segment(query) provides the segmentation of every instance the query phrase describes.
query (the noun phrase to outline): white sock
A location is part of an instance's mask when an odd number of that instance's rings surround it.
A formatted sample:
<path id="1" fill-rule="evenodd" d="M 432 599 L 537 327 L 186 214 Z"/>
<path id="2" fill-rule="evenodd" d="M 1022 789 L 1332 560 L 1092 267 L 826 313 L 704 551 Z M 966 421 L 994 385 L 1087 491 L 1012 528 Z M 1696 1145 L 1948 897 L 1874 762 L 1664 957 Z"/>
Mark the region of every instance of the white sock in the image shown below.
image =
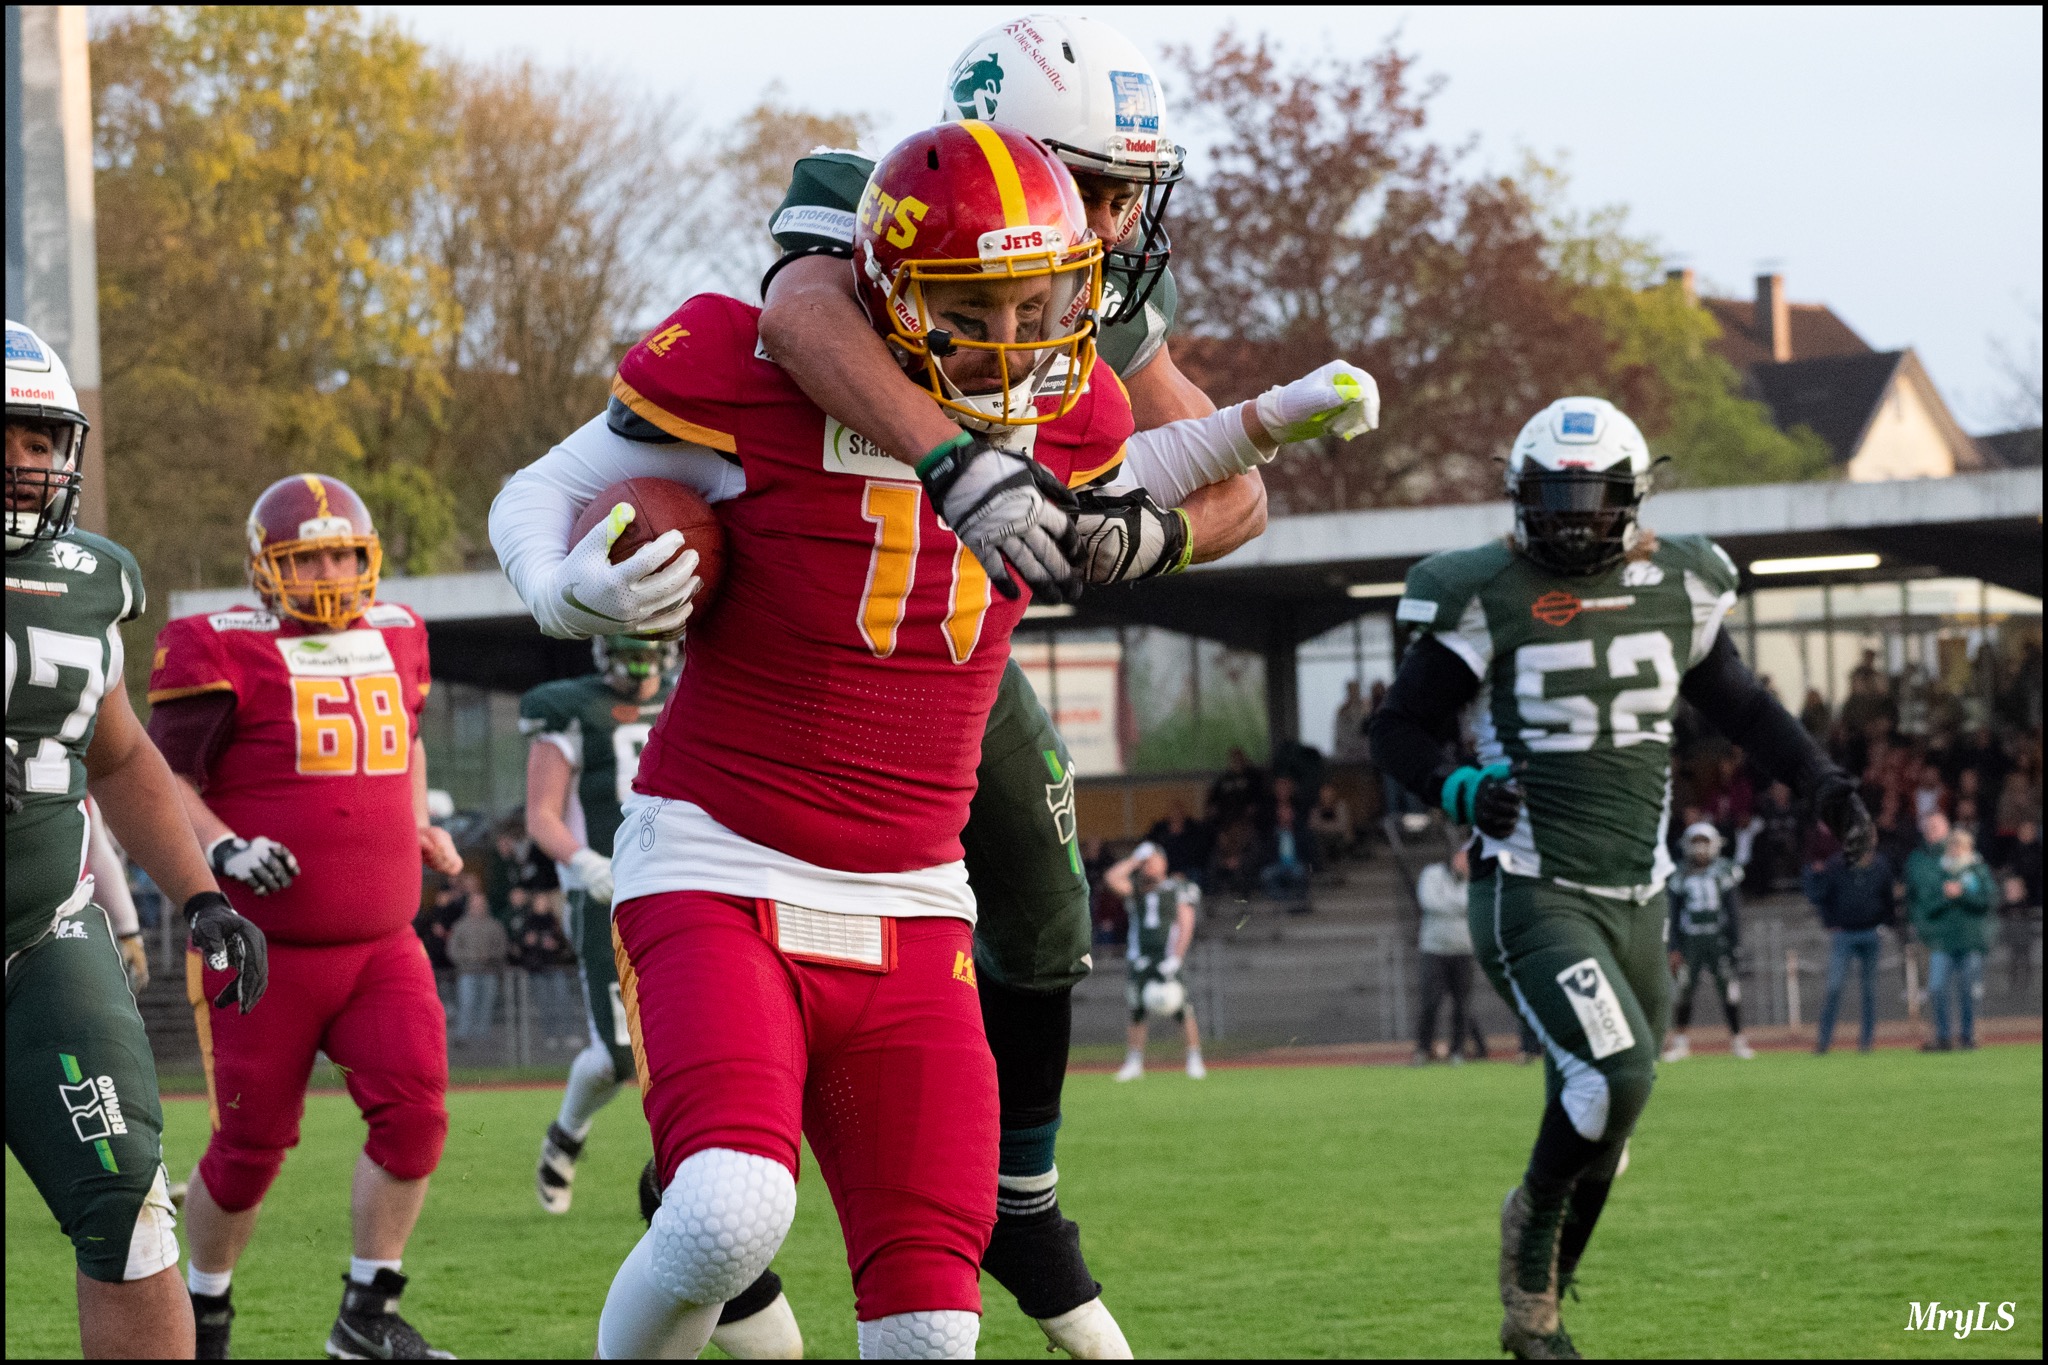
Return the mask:
<path id="1" fill-rule="evenodd" d="M 1142 1063 L 1144 1055 L 1143 1049 L 1127 1048 L 1126 1059 L 1127 1064 L 1133 1061 Z"/>
<path id="2" fill-rule="evenodd" d="M 556 1123 L 579 1142 L 587 1136 L 595 1115 L 616 1095 L 620 1087 L 608 1050 L 594 1041 L 578 1053 L 572 1064 Z"/>
<path id="3" fill-rule="evenodd" d="M 652 1270 L 651 1235 L 644 1235 L 625 1259 L 615 1277 L 601 1311 L 596 1354 L 601 1359 L 693 1359 L 700 1355 L 718 1324 L 722 1304 L 691 1305 L 681 1302 L 660 1285 Z"/>
<path id="4" fill-rule="evenodd" d="M 400 1271 L 402 1262 L 398 1259 L 382 1260 L 351 1256 L 349 1278 L 358 1285 L 368 1286 L 373 1283 L 378 1269 L 388 1269 L 396 1273 Z"/>
<path id="5" fill-rule="evenodd" d="M 229 1293 L 233 1269 L 216 1272 L 201 1271 L 194 1265 L 189 1265 L 187 1277 L 188 1289 L 192 1294 L 219 1297 Z"/>

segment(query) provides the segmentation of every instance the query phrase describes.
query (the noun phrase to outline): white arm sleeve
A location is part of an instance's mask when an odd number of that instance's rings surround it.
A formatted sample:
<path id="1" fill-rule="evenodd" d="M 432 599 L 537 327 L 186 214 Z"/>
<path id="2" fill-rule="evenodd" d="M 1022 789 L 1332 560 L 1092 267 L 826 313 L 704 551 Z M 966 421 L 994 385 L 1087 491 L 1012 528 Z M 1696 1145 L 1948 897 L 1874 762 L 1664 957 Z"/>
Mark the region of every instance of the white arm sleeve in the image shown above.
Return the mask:
<path id="1" fill-rule="evenodd" d="M 1120 492 L 1143 487 L 1164 507 L 1176 506 L 1194 490 L 1227 479 L 1269 461 L 1273 456 L 1261 453 L 1243 429 L 1242 403 L 1200 418 L 1187 419 L 1132 435 L 1126 444 L 1126 458 L 1107 491 Z"/>
<path id="2" fill-rule="evenodd" d="M 512 475 L 493 502 L 489 517 L 489 536 L 504 572 L 524 602 L 533 603 L 569 551 L 569 534 L 579 513 L 604 489 L 627 478 L 654 476 L 685 483 L 713 503 L 733 498 L 745 489 L 744 471 L 714 451 L 691 443 L 655 444 L 632 441 L 612 431 L 601 413 L 562 441 L 540 459 Z"/>
<path id="3" fill-rule="evenodd" d="M 107 912 L 112 930 L 117 937 L 139 932 L 139 918 L 128 886 L 124 859 L 115 846 L 96 805 L 91 809 L 88 869 L 95 881 L 93 900 Z"/>

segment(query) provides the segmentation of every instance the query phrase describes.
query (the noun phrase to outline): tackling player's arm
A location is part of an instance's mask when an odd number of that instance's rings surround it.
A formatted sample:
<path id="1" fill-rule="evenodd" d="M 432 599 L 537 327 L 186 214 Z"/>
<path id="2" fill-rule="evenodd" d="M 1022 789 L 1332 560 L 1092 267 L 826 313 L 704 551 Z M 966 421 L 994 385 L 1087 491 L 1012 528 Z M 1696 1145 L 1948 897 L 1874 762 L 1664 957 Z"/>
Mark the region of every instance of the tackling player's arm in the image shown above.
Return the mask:
<path id="1" fill-rule="evenodd" d="M 267 947 L 261 930 L 233 910 L 222 893 L 181 807 L 180 784 L 134 713 L 126 691 L 116 677 L 101 701 L 96 728 L 86 755 L 87 787 L 106 817 L 109 830 L 160 887 L 187 914 L 193 944 L 220 968 L 237 967 L 237 976 L 214 1000 L 218 1007 L 237 999 L 243 1014 L 254 1008 L 267 984 Z"/>
<path id="2" fill-rule="evenodd" d="M 1203 563 L 1224 557 L 1263 533 L 1267 520 L 1267 498 L 1260 472 L 1254 468 L 1194 489 L 1177 502 L 1179 509 L 1187 514 L 1193 548 L 1189 563 Z M 1179 370 L 1170 352 L 1170 340 L 1162 340 L 1157 354 L 1123 378 L 1138 431 L 1145 431 L 1187 419 L 1206 417 L 1216 410 L 1212 399 Z M 1259 433 L 1246 432 L 1256 441 Z"/>

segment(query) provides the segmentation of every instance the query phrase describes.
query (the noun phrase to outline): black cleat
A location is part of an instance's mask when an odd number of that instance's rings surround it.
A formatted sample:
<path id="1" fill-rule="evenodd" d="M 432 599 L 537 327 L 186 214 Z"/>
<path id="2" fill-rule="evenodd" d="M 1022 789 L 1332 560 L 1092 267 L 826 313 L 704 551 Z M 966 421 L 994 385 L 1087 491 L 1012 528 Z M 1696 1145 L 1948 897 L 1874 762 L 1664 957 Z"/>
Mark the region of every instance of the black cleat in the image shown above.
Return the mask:
<path id="1" fill-rule="evenodd" d="M 229 1359 L 230 1328 L 235 1314 L 229 1293 L 216 1296 L 189 1293 L 195 1322 L 195 1358 L 222 1360 Z"/>
<path id="2" fill-rule="evenodd" d="M 398 1314 L 398 1301 L 408 1281 L 406 1276 L 388 1269 L 379 1269 L 371 1286 L 363 1286 L 344 1275 L 345 1290 L 341 1310 L 326 1342 L 326 1355 L 334 1359 L 454 1359 L 454 1353 L 430 1347 L 418 1331 Z"/>

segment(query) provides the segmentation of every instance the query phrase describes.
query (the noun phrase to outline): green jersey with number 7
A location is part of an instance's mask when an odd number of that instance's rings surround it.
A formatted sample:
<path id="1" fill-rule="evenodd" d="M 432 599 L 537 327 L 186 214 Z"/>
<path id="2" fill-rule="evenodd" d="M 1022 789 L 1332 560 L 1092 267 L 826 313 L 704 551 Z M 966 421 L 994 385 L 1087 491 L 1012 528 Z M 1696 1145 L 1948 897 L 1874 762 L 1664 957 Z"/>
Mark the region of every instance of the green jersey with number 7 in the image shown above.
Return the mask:
<path id="1" fill-rule="evenodd" d="M 1508 840 L 1486 839 L 1485 852 L 1510 872 L 1603 889 L 1633 889 L 1661 884 L 1672 869 L 1665 840 L 1670 816 L 1670 750 L 1681 677 L 1705 656 L 1736 598 L 1737 570 L 1724 551 L 1702 536 L 1649 537 L 1624 559 L 1590 576 L 1565 576 L 1547 571 L 1504 541 L 1432 556 L 1411 569 L 1396 619 L 1434 637 L 1465 661 L 1482 682 L 1466 718 L 1482 763 L 1513 762 L 1528 796 L 1519 825 Z"/>

